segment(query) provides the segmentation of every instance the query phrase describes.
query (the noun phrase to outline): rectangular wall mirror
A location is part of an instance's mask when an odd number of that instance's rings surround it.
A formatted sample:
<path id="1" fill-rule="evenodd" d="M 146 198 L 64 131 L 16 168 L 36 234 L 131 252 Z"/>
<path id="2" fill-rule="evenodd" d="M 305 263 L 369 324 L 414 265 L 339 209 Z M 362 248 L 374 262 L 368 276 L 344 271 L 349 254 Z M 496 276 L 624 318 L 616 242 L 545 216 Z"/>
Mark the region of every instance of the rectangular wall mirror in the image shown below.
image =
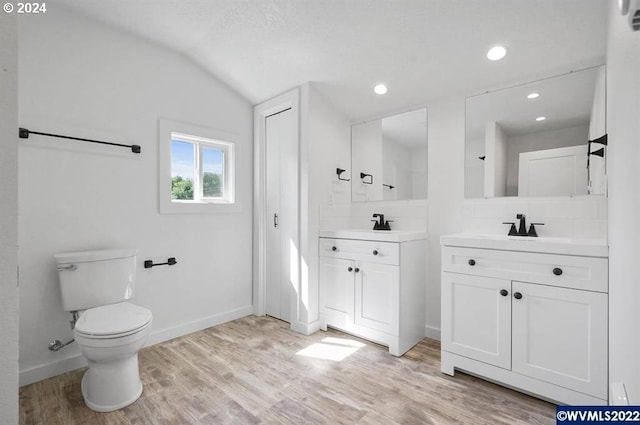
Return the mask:
<path id="1" fill-rule="evenodd" d="M 372 121 L 352 125 L 352 172 L 351 177 L 353 202 L 419 199 L 427 199 L 427 115 L 426 107 Z"/>
<path id="2" fill-rule="evenodd" d="M 466 98 L 465 198 L 501 197 L 508 196 L 534 197 L 541 196 L 571 196 L 606 193 L 606 138 L 601 138 L 606 134 L 605 69 L 604 65 Z"/>

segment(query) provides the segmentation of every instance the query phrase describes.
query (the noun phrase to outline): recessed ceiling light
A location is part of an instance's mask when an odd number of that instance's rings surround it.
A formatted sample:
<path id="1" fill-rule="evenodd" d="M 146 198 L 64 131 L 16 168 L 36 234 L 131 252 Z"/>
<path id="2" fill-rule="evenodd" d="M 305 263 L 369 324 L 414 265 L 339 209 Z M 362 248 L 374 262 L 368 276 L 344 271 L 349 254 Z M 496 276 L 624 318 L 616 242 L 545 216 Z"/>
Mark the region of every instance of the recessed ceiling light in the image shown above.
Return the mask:
<path id="1" fill-rule="evenodd" d="M 546 117 L 544 116 L 540 116 L 536 118 L 536 121 L 542 121 L 546 120 Z"/>
<path id="2" fill-rule="evenodd" d="M 386 94 L 388 90 L 386 85 L 384 84 L 377 84 L 374 88 L 374 92 L 379 95 L 381 95 Z"/>
<path id="3" fill-rule="evenodd" d="M 493 61 L 499 60 L 505 57 L 506 53 L 506 48 L 502 46 L 498 45 L 493 47 L 489 50 L 487 54 L 487 58 Z"/>
<path id="4" fill-rule="evenodd" d="M 534 99 L 540 96 L 539 93 L 535 92 L 533 92 L 528 95 L 527 96 L 528 99 Z"/>

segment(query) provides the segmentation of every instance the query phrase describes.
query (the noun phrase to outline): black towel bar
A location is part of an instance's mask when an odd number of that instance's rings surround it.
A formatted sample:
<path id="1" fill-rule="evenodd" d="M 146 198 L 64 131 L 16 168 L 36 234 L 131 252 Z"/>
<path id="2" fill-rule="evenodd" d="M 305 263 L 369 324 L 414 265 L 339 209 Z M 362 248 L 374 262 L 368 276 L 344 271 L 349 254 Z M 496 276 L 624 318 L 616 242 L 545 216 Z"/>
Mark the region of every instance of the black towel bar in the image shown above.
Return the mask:
<path id="1" fill-rule="evenodd" d="M 168 258 L 167 262 L 163 263 L 156 263 L 154 264 L 152 260 L 145 260 L 144 263 L 144 268 L 151 268 L 155 266 L 166 265 L 167 265 L 171 266 L 176 264 L 177 262 L 174 256 L 170 258 Z"/>
<path id="2" fill-rule="evenodd" d="M 32 131 L 25 128 L 19 128 L 19 138 L 28 139 L 30 134 L 34 134 L 39 135 L 66 139 L 94 143 L 116 146 L 130 148 L 133 153 L 141 153 L 141 149 L 140 145 L 128 145 L 110 142 L 81 138 L 74 137 L 54 134 L 41 132 Z"/>

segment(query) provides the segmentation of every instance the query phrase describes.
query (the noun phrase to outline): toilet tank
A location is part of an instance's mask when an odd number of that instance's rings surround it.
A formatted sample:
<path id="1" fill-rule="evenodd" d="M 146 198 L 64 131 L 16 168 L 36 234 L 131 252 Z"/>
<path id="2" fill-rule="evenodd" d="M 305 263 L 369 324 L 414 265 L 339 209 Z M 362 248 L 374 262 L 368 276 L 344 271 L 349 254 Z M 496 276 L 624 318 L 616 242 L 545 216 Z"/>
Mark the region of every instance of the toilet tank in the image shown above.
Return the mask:
<path id="1" fill-rule="evenodd" d="M 82 251 L 62 253 L 53 255 L 56 261 L 62 298 L 63 307 L 65 311 L 78 311 L 99 306 L 121 302 L 133 297 L 135 281 L 136 257 L 137 249 L 105 249 L 101 250 Z"/>

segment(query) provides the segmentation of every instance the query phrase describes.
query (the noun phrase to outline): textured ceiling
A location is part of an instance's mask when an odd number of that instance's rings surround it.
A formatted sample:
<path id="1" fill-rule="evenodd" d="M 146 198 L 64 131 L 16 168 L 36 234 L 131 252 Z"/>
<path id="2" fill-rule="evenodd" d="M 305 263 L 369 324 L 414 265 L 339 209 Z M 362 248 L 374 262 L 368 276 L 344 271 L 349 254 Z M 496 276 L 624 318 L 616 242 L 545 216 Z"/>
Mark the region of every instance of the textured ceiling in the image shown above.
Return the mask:
<path id="1" fill-rule="evenodd" d="M 258 103 L 305 82 L 313 81 L 328 100 L 355 121 L 396 112 L 453 94 L 467 95 L 503 84 L 519 82 L 604 62 L 608 0 L 251 0 L 53 0 L 58 4 L 178 51 L 216 76 L 253 103 Z M 489 62 L 485 56 L 487 49 L 498 42 L 509 48 L 508 56 L 500 62 Z M 387 83 L 390 92 L 383 97 L 373 94 L 372 87 L 379 81 Z"/>

